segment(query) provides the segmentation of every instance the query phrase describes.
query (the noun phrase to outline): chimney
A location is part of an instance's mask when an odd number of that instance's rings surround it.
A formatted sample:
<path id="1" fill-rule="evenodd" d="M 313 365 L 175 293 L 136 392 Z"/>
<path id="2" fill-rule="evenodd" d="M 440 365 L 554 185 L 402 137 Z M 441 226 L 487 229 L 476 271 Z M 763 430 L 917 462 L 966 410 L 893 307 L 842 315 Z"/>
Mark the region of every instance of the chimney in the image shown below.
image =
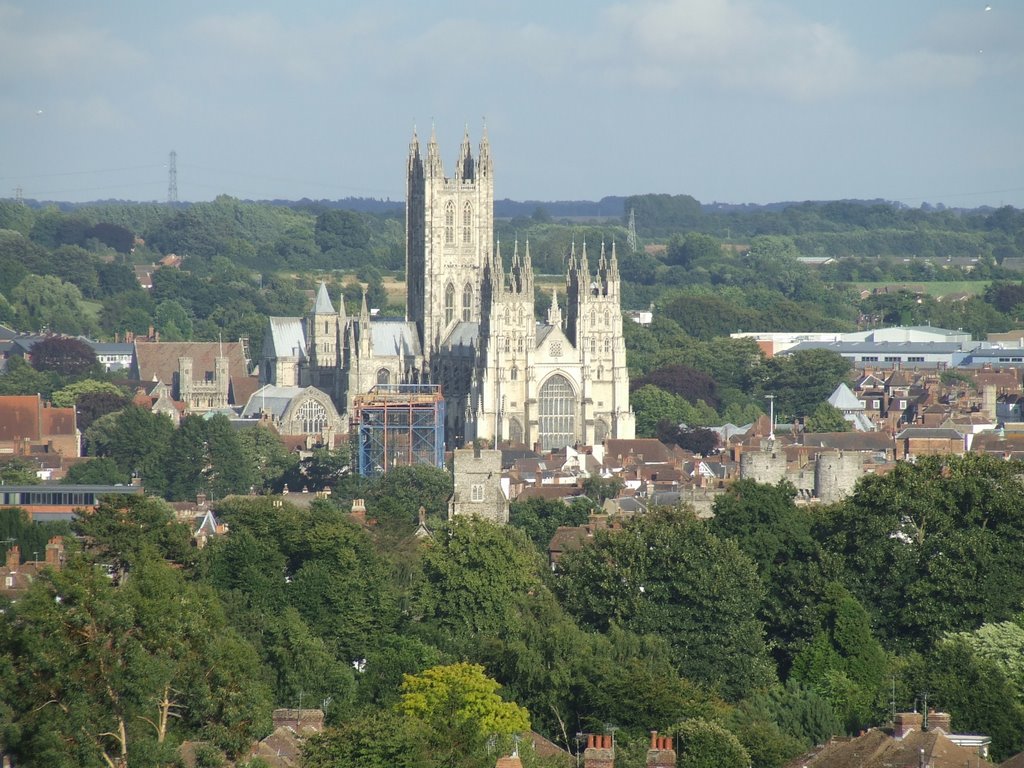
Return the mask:
<path id="1" fill-rule="evenodd" d="M 587 746 L 584 752 L 584 768 L 614 768 L 614 752 L 613 739 L 612 735 L 592 734 L 587 734 Z"/>
<path id="2" fill-rule="evenodd" d="M 930 710 L 928 716 L 928 731 L 939 730 L 948 735 L 952 733 L 951 722 L 951 717 L 949 713 Z"/>
<path id="3" fill-rule="evenodd" d="M 207 497 L 205 493 L 199 492 L 196 496 L 196 506 L 200 508 L 205 508 L 207 503 Z"/>
<path id="4" fill-rule="evenodd" d="M 54 536 L 48 542 L 45 548 L 45 561 L 47 565 L 58 570 L 62 567 L 64 559 L 64 551 L 63 538 L 60 536 Z"/>
<path id="5" fill-rule="evenodd" d="M 893 734 L 894 738 L 901 739 L 905 737 L 913 731 L 921 731 L 923 724 L 923 717 L 921 713 L 915 712 L 910 713 L 897 713 L 894 722 L 894 730 Z"/>
<path id="6" fill-rule="evenodd" d="M 15 570 L 20 566 L 20 547 L 15 544 L 8 549 L 6 557 L 6 566 L 8 569 Z"/>
<path id="7" fill-rule="evenodd" d="M 364 498 L 353 499 L 351 510 L 351 515 L 356 518 L 359 523 L 364 523 L 366 519 L 366 508 Z"/>
<path id="8" fill-rule="evenodd" d="M 647 759 L 646 764 L 647 768 L 674 768 L 676 764 L 676 753 L 673 747 L 673 741 L 672 737 L 665 737 L 659 736 L 657 731 L 652 731 L 650 745 L 647 755 Z"/>

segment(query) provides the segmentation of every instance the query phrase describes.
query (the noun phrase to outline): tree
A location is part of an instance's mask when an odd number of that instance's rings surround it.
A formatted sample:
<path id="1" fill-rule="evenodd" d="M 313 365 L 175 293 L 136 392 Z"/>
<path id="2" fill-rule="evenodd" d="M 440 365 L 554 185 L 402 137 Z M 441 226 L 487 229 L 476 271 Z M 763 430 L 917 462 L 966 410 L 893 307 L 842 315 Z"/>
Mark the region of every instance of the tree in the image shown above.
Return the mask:
<path id="1" fill-rule="evenodd" d="M 37 371 L 21 357 L 13 356 L 6 363 L 5 369 L 0 374 L 0 395 L 30 395 L 39 394 L 46 398 L 55 387 L 57 376 Z"/>
<path id="2" fill-rule="evenodd" d="M 821 403 L 815 408 L 814 412 L 805 418 L 805 431 L 812 433 L 833 432 L 845 432 L 850 430 L 851 426 L 844 418 L 842 411 L 826 401 Z"/>
<path id="3" fill-rule="evenodd" d="M 675 662 L 686 678 L 715 687 L 728 699 L 738 699 L 749 691 L 768 684 L 774 678 L 764 642 L 763 627 L 756 615 L 764 592 L 754 564 L 733 542 L 720 540 L 688 512 L 665 509 L 627 523 L 623 531 L 598 531 L 592 544 L 562 557 L 556 584 L 567 610 L 585 624 L 604 631 L 614 622 L 638 634 L 656 633 L 669 641 Z"/>
<path id="4" fill-rule="evenodd" d="M 439 763 L 429 753 L 424 729 L 418 722 L 391 710 L 376 710 L 360 714 L 334 728 L 330 728 L 307 739 L 302 749 L 302 765 L 306 768 L 431 768 Z"/>
<path id="5" fill-rule="evenodd" d="M 695 719 L 682 722 L 676 730 L 680 740 L 680 751 L 677 765 L 681 768 L 747 768 L 750 764 L 750 757 L 735 735 L 717 723 L 701 719 Z"/>
<path id="6" fill-rule="evenodd" d="M 88 538 L 92 552 L 110 569 L 117 582 L 145 555 L 157 554 L 162 558 L 181 565 L 193 563 L 195 555 L 188 526 L 177 522 L 173 511 L 164 501 L 137 495 L 105 497 L 96 508 L 77 517 L 72 525 L 76 535 Z"/>
<path id="7" fill-rule="evenodd" d="M 91 346 L 80 339 L 55 336 L 50 336 L 33 345 L 31 351 L 31 364 L 37 371 L 52 372 L 65 377 L 72 377 L 95 371 L 98 366 L 97 358 Z"/>
<path id="8" fill-rule="evenodd" d="M 127 485 L 130 481 L 129 475 L 121 471 L 113 460 L 107 457 L 102 457 L 76 463 L 69 468 L 61 482 L 66 484 Z"/>
<path id="9" fill-rule="evenodd" d="M 451 640 L 453 647 L 461 647 L 479 634 L 498 635 L 514 631 L 520 612 L 520 603 L 541 584 L 538 575 L 541 565 L 523 532 L 474 518 L 456 518 L 448 523 L 423 552 L 423 581 L 417 599 L 417 605 L 424 618 Z"/>
<path id="10" fill-rule="evenodd" d="M 251 649 L 227 625 L 219 604 L 210 591 L 188 583 L 179 571 L 153 557 L 142 556 L 131 580 L 116 586 L 102 569 L 78 554 L 71 556 L 62 571 L 45 570 L 22 598 L 0 618 L 0 668 L 8 668 L 0 687 L 0 698 L 12 716 L 2 736 L 17 762 L 58 766 L 115 766 L 164 764 L 172 759 L 176 743 L 186 736 L 210 738 L 233 755 L 269 730 L 271 702 Z"/>
<path id="11" fill-rule="evenodd" d="M 812 518 L 794 503 L 795 488 L 786 481 L 774 486 L 738 479 L 724 495 L 715 498 L 714 517 L 706 524 L 717 537 L 734 541 L 742 551 L 756 562 L 761 580 L 766 590 L 758 614 L 765 623 L 769 641 L 781 673 L 787 674 L 794 655 L 820 630 L 822 618 L 820 605 L 824 602 L 830 574 L 823 564 L 821 547 L 812 535 Z"/>
<path id="12" fill-rule="evenodd" d="M 495 737 L 506 750 L 511 744 L 511 736 L 530 730 L 529 712 L 514 703 L 504 701 L 498 693 L 499 683 L 486 676 L 480 665 L 462 662 L 449 665 L 430 668 L 417 675 L 406 675 L 402 685 L 402 697 L 398 707 L 400 712 L 423 728 L 428 750 L 439 766 L 477 766 L 492 759 L 486 752 L 488 740 Z"/>
<path id="13" fill-rule="evenodd" d="M 166 458 L 168 447 L 175 430 L 171 420 L 164 414 L 153 413 L 138 406 L 130 405 L 119 412 L 102 417 L 92 424 L 86 435 L 92 455 L 112 457 L 122 472 L 141 477 L 147 491 L 160 496 L 166 491 L 168 479 Z"/>
<path id="14" fill-rule="evenodd" d="M 545 551 L 558 526 L 578 526 L 586 523 L 593 508 L 589 501 L 578 499 L 568 504 L 561 500 L 534 499 L 523 501 L 513 500 L 510 505 L 509 524 L 524 531 L 539 551 Z"/>
<path id="15" fill-rule="evenodd" d="M 80 411 L 77 407 L 80 399 L 85 395 L 103 393 L 115 396 L 120 403 L 122 408 L 127 401 L 125 394 L 120 388 L 109 382 L 92 379 L 83 379 L 70 384 L 52 393 L 50 400 L 52 405 L 59 407 L 74 407 Z M 79 415 L 78 426 L 80 430 L 85 430 L 96 416 L 90 412 L 89 417 L 89 423 L 83 426 L 81 414 Z"/>
<path id="16" fill-rule="evenodd" d="M 24 485 L 39 484 L 41 481 L 37 473 L 38 465 L 20 456 L 14 456 L 0 461 L 0 483 L 7 484 L 17 484 Z"/>
<path id="17" fill-rule="evenodd" d="M 871 631 L 869 616 L 860 603 L 840 586 L 834 584 L 829 591 L 826 604 L 828 608 L 822 629 L 793 660 L 792 678 L 811 687 L 830 701 L 835 712 L 839 714 L 848 733 L 854 733 L 884 716 L 887 699 L 886 683 L 891 666 L 885 652 Z"/>
<path id="18" fill-rule="evenodd" d="M 788 419 L 813 413 L 820 403 L 827 400 L 838 384 L 846 380 L 850 374 L 851 368 L 850 362 L 834 351 L 823 349 L 798 350 L 788 355 L 776 355 L 765 364 L 762 392 L 775 395 L 775 415 Z"/>
<path id="19" fill-rule="evenodd" d="M 638 437 L 656 437 L 659 422 L 665 421 L 677 425 L 683 422 L 686 412 L 686 402 L 684 398 L 667 392 L 653 385 L 646 385 L 631 395 L 630 400 L 636 414 L 636 433 Z"/>
<path id="20" fill-rule="evenodd" d="M 19 326 L 36 331 L 46 329 L 55 333 L 77 334 L 90 332 L 94 326 L 83 307 L 81 291 L 75 286 L 64 282 L 54 276 L 28 275 L 11 290 L 9 298 L 17 308 Z"/>
<path id="21" fill-rule="evenodd" d="M 842 568 L 843 581 L 871 613 L 880 634 L 892 648 L 929 649 L 945 632 L 972 630 L 983 623 L 1009 620 L 1024 602 L 1024 576 L 1014 564 L 1024 558 L 1024 522 L 1018 514 L 1021 464 L 989 455 L 969 454 L 949 457 L 920 457 L 916 463 L 900 462 L 890 474 L 863 478 L 852 497 L 826 511 L 815 534 Z"/>

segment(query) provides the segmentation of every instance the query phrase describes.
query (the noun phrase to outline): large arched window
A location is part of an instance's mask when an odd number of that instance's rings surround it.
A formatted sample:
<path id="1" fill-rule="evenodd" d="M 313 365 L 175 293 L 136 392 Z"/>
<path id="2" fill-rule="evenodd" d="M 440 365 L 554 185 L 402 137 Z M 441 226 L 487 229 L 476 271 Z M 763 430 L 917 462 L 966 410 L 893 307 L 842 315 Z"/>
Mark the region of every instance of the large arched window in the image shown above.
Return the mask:
<path id="1" fill-rule="evenodd" d="M 379 385 L 389 385 L 391 382 L 391 371 L 386 368 L 382 368 L 378 370 L 376 378 Z"/>
<path id="2" fill-rule="evenodd" d="M 546 451 L 565 447 L 576 443 L 576 400 L 572 385 L 564 376 L 557 374 L 547 380 L 540 389 L 538 401 L 538 426 L 541 448 Z"/>
<path id="3" fill-rule="evenodd" d="M 455 290 L 453 285 L 450 282 L 445 289 L 445 298 L 444 302 L 445 314 L 445 320 L 446 324 L 450 324 L 454 320 L 455 302 Z"/>
<path id="4" fill-rule="evenodd" d="M 448 201 L 445 206 L 445 244 L 454 244 L 455 218 L 455 207 L 453 201 Z"/>
<path id="5" fill-rule="evenodd" d="M 523 428 L 521 423 L 517 418 L 513 417 L 509 419 L 509 440 L 514 443 L 523 443 Z"/>
<path id="6" fill-rule="evenodd" d="M 595 422 L 594 433 L 594 444 L 602 444 L 608 434 L 608 425 L 604 420 L 599 419 Z"/>
<path id="7" fill-rule="evenodd" d="M 462 301 L 462 319 L 467 322 L 471 319 L 473 296 L 473 291 L 471 286 L 468 282 L 464 287 Z"/>
<path id="8" fill-rule="evenodd" d="M 464 204 L 463 211 L 463 219 L 462 224 L 463 230 L 462 239 L 463 243 L 470 243 L 472 240 L 472 206 L 468 201 Z"/>
<path id="9" fill-rule="evenodd" d="M 302 432 L 306 434 L 315 434 L 320 433 L 326 428 L 328 421 L 328 416 L 325 407 L 320 403 L 313 399 L 308 399 L 299 406 L 297 417 L 302 426 Z"/>

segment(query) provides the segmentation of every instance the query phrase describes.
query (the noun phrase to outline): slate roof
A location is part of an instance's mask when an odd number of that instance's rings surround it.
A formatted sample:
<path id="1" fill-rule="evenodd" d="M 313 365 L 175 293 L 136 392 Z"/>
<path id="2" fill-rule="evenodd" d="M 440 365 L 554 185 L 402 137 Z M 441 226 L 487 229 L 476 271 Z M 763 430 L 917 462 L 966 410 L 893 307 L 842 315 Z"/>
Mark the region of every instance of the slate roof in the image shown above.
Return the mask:
<path id="1" fill-rule="evenodd" d="M 313 314 L 336 314 L 335 310 L 329 296 L 326 285 L 323 281 L 321 281 L 317 294 L 313 309 Z"/>
<path id="2" fill-rule="evenodd" d="M 963 441 L 964 435 L 955 429 L 945 428 L 912 427 L 903 430 L 895 436 L 897 440 L 910 439 L 942 439 Z"/>
<path id="3" fill-rule="evenodd" d="M 840 383 L 827 400 L 829 404 L 842 411 L 863 411 L 865 407 L 862 401 L 859 400 L 845 383 Z"/>
<path id="4" fill-rule="evenodd" d="M 304 392 L 303 388 L 291 386 L 287 387 L 267 384 L 259 388 L 249 397 L 242 411 L 243 418 L 258 418 L 263 410 L 280 419 L 293 399 Z"/>
<path id="5" fill-rule="evenodd" d="M 421 352 L 418 338 L 415 328 L 415 324 L 402 320 L 389 320 L 373 320 L 370 325 L 371 337 L 371 348 L 374 355 L 383 357 L 396 356 L 401 352 L 404 356 L 419 356 Z M 459 323 L 450 338 L 463 326 L 471 326 L 474 337 L 478 334 L 478 325 L 474 323 Z"/>
<path id="6" fill-rule="evenodd" d="M 306 360 L 306 352 L 305 335 L 301 320 L 297 317 L 272 317 L 268 317 L 269 325 L 269 333 L 265 335 L 262 357 L 271 358 L 298 356 L 299 361 Z"/>

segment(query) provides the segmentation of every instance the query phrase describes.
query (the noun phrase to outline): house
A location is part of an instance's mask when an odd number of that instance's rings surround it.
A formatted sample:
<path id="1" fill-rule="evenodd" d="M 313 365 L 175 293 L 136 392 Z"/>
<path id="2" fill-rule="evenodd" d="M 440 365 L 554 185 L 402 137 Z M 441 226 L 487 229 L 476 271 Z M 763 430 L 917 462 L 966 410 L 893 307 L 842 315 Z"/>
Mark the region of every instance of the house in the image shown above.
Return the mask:
<path id="1" fill-rule="evenodd" d="M 950 726 L 950 715 L 932 711 L 925 717 L 921 712 L 897 713 L 892 728 L 871 729 L 852 739 L 835 738 L 786 764 L 785 768 L 887 768 L 891 766 L 969 766 L 973 768 L 994 768 L 987 759 L 990 740 L 987 736 L 972 734 L 954 734 Z"/>
<path id="2" fill-rule="evenodd" d="M 0 569 L 0 596 L 13 599 L 24 593 L 42 570 L 49 568 L 59 570 L 63 567 L 65 556 L 64 544 L 62 536 L 53 536 L 45 546 L 44 560 L 38 560 L 38 552 L 33 553 L 33 561 L 22 562 L 20 547 L 15 544 L 7 550 L 4 566 Z"/>
<path id="3" fill-rule="evenodd" d="M 55 453 L 67 457 L 80 457 L 80 436 L 77 426 L 75 408 L 54 408 L 43 401 L 40 395 L 0 395 L 0 455 L 24 455 L 44 453 Z"/>
<path id="4" fill-rule="evenodd" d="M 203 412 L 247 402 L 258 386 L 257 378 L 250 375 L 248 358 L 245 342 L 151 342 L 136 340 L 134 344 L 135 352 L 130 374 L 133 379 L 142 382 L 162 382 L 170 386 L 172 398 L 184 402 L 187 412 Z"/>
<path id="5" fill-rule="evenodd" d="M 920 456 L 933 455 L 963 454 L 967 447 L 964 434 L 952 428 L 946 427 L 909 427 L 899 432 L 895 437 L 897 448 L 897 458 L 905 460 Z"/>

